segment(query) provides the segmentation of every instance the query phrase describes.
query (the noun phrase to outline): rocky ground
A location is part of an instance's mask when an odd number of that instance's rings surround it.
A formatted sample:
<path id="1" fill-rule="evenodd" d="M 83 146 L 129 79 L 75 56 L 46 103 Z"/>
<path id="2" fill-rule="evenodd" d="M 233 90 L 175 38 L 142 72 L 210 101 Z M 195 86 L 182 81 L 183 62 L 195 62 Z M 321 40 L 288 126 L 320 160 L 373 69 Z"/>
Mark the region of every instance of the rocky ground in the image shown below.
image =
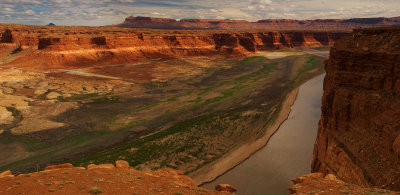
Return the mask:
<path id="1" fill-rule="evenodd" d="M 291 194 L 302 195 L 308 194 L 323 195 L 337 195 L 342 194 L 365 195 L 391 195 L 400 194 L 400 192 L 396 192 L 384 189 L 363 187 L 354 184 L 350 184 L 342 181 L 343 180 L 337 179 L 335 175 L 330 174 L 324 175 L 321 173 L 311 173 L 313 174 L 306 175 L 292 180 L 294 184 L 290 189 Z"/>
<path id="2" fill-rule="evenodd" d="M 2 134 L 6 128 L 12 134 L 17 135 L 30 133 L 63 127 L 65 124 L 49 120 L 54 117 L 70 109 L 78 108 L 78 101 L 65 101 L 69 99 L 76 99 L 83 96 L 89 96 L 94 94 L 98 95 L 102 95 L 125 92 L 131 89 L 132 83 L 116 80 L 109 80 L 93 77 L 89 77 L 74 75 L 69 75 L 65 73 L 49 72 L 45 73 L 37 71 L 15 68 L 0 68 L 0 116 L 1 118 L 0 127 L 3 127 Z"/>
<path id="3" fill-rule="evenodd" d="M 228 191 L 222 192 L 213 191 L 197 187 L 189 177 L 184 176 L 182 172 L 170 169 L 162 169 L 155 171 L 139 171 L 129 166 L 128 162 L 124 161 L 118 161 L 114 164 L 89 165 L 87 168 L 83 167 L 74 167 L 70 164 L 65 164 L 46 167 L 43 171 L 24 174 L 14 176 L 9 170 L 0 174 L 0 194 L 8 195 L 25 194 L 39 195 L 46 194 L 170 194 L 174 195 L 193 194 L 232 194 Z M 220 190 L 231 190 L 231 189 L 219 187 Z"/>

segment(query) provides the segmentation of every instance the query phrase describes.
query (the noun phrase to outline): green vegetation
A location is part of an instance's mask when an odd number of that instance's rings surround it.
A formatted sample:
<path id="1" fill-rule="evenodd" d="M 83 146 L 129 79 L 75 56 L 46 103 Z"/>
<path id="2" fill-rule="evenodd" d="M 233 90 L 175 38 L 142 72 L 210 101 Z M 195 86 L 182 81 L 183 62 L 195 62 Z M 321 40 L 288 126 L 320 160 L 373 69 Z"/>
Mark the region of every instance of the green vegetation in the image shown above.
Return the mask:
<path id="1" fill-rule="evenodd" d="M 117 102 L 119 101 L 119 97 L 117 96 L 113 96 L 107 97 L 109 96 L 102 96 L 104 97 L 96 98 L 92 99 L 92 102 L 90 103 L 95 104 L 110 102 Z"/>
<path id="2" fill-rule="evenodd" d="M 229 113 L 222 114 L 210 113 L 197 116 L 181 121 L 163 131 L 157 132 L 142 138 L 127 142 L 121 146 L 104 151 L 99 153 L 86 156 L 73 162 L 75 166 L 84 166 L 90 163 L 100 163 L 113 162 L 121 158 L 130 162 L 133 167 L 156 159 L 160 159 L 170 152 L 177 153 L 184 153 L 193 157 L 209 162 L 214 160 L 230 149 L 219 149 L 218 154 L 210 154 L 213 158 L 205 160 L 200 154 L 204 154 L 203 147 L 196 143 L 205 137 L 214 137 L 227 131 L 229 125 L 236 121 L 246 121 L 246 118 L 237 113 Z M 188 102 L 195 103 L 201 103 L 206 94 L 213 92 L 226 85 L 233 85 L 232 87 L 222 90 L 220 96 L 204 100 L 204 106 L 222 101 L 239 93 L 238 92 L 249 88 L 262 79 L 268 78 L 269 74 L 279 66 L 279 60 L 269 61 L 263 57 L 257 56 L 253 56 L 237 62 L 236 66 L 249 66 L 258 63 L 259 69 L 234 77 L 229 80 L 223 80 L 216 85 L 203 88 L 198 94 L 197 99 Z M 282 93 L 283 98 L 293 89 L 307 79 L 319 73 L 308 74 L 309 71 L 323 67 L 320 58 L 312 56 L 302 56 L 302 58 L 307 58 L 306 62 L 289 82 L 292 82 L 292 86 Z M 265 133 L 265 128 L 274 121 L 280 112 L 282 101 L 275 107 L 275 111 L 268 116 L 270 116 L 257 131 L 257 136 L 261 136 Z M 192 158 L 184 157 L 179 157 L 172 162 L 176 165 L 170 165 L 171 161 L 160 161 L 160 167 L 167 167 L 176 168 L 180 165 L 194 160 Z M 166 102 L 177 101 L 179 96 L 175 96 L 164 101 L 150 104 L 134 111 L 138 112 L 150 110 Z M 162 117 L 169 117 L 171 121 L 178 113 L 174 115 L 167 111 L 164 115 L 153 120 L 163 121 Z M 231 118 L 228 126 L 222 122 L 224 118 Z M 128 128 L 136 124 L 136 122 L 134 122 L 126 127 Z M 261 114 L 256 118 L 260 119 Z"/>
<path id="3" fill-rule="evenodd" d="M 99 194 L 103 192 L 99 187 L 91 187 L 89 191 L 91 195 L 92 194 Z"/>
<path id="4" fill-rule="evenodd" d="M 323 64 L 322 60 L 318 57 L 311 55 L 308 58 L 307 56 L 307 61 L 305 62 L 300 70 L 292 81 L 292 87 L 298 86 L 300 84 L 309 78 L 311 76 L 305 76 L 305 73 L 312 70 L 317 69 L 317 68 L 322 66 Z"/>
<path id="5" fill-rule="evenodd" d="M 262 68 L 258 70 L 238 77 L 228 81 L 224 81 L 220 83 L 216 86 L 210 87 L 205 88 L 199 95 L 201 96 L 206 94 L 223 86 L 232 84 L 235 85 L 235 86 L 222 92 L 222 96 L 215 97 L 210 99 L 208 99 L 204 102 L 207 104 L 214 103 L 226 98 L 233 96 L 236 92 L 247 87 L 246 83 L 250 82 L 251 83 L 258 81 L 259 79 L 267 77 L 271 71 L 275 68 L 276 64 L 274 63 L 267 62 L 265 58 L 260 56 L 253 56 L 243 60 L 238 63 L 239 66 L 249 65 L 257 63 L 259 64 L 263 64 Z M 199 98 L 195 100 L 201 101 L 201 97 L 197 97 Z"/>
<path id="6" fill-rule="evenodd" d="M 58 141 L 57 144 L 50 142 L 43 141 L 28 137 L 16 135 L 4 135 L 0 136 L 0 142 L 6 144 L 10 144 L 16 142 L 24 143 L 26 147 L 27 151 L 32 152 L 38 151 L 47 148 L 57 145 L 65 144 L 76 145 L 86 142 L 87 140 L 106 135 L 111 133 L 104 131 L 98 131 L 96 132 L 87 132 L 67 138 Z"/>
<path id="7" fill-rule="evenodd" d="M 86 94 L 74 94 L 70 97 L 63 97 L 61 96 L 57 99 L 60 101 L 74 101 L 83 100 L 99 96 L 99 94 L 95 93 L 90 93 Z"/>
<path id="8" fill-rule="evenodd" d="M 11 112 L 13 117 L 22 119 L 23 118 L 21 112 L 17 109 L 13 107 L 6 107 L 7 111 Z"/>
<path id="9" fill-rule="evenodd" d="M 84 113 L 106 113 L 107 116 L 100 119 L 94 119 L 84 124 L 88 126 L 97 126 L 89 131 L 80 131 L 72 136 L 66 136 L 57 140 L 45 141 L 22 136 L 16 136 L 7 134 L 0 137 L 0 143 L 22 142 L 29 152 L 44 151 L 39 154 L 20 161 L 15 162 L 0 168 L 5 169 L 30 163 L 35 163 L 41 159 L 56 156 L 62 153 L 71 154 L 82 151 L 92 146 L 92 142 L 104 143 L 108 140 L 128 135 L 137 136 L 146 136 L 122 143 L 117 146 L 98 153 L 89 153 L 78 159 L 72 160 L 75 166 L 83 166 L 93 163 L 112 163 L 120 159 L 127 160 L 133 166 L 146 164 L 153 168 L 167 167 L 178 168 L 188 164 L 192 167 L 185 171 L 190 172 L 220 157 L 234 147 L 248 140 L 264 135 L 266 127 L 274 121 L 280 112 L 282 101 L 289 92 L 304 81 L 319 73 L 323 68 L 321 58 L 307 55 L 271 60 L 259 56 L 255 56 L 239 60 L 227 61 L 222 67 L 212 68 L 207 75 L 198 77 L 185 83 L 183 88 L 174 81 L 169 82 L 154 82 L 144 85 L 151 88 L 165 87 L 165 96 L 159 96 L 151 97 L 147 94 L 142 98 L 126 101 L 125 94 L 118 95 L 124 100 L 119 102 L 119 97 L 108 94 L 103 96 L 96 93 L 77 95 L 64 99 L 60 97 L 59 101 L 70 101 L 85 100 L 84 110 L 68 113 L 72 115 Z M 275 100 L 267 99 L 269 93 L 277 94 Z M 300 66 L 294 67 L 295 62 L 302 62 L 307 61 Z M 106 131 L 108 127 L 117 131 Z M 176 103 L 181 100 L 181 105 Z M 319 71 L 309 72 L 315 69 Z M 95 124 L 98 120 L 99 125 Z"/>
<path id="10" fill-rule="evenodd" d="M 223 94 L 224 95 L 220 96 L 214 98 L 208 99 L 204 102 L 207 104 L 208 104 L 212 103 L 217 102 L 225 98 L 227 98 L 233 96 L 235 92 L 240 90 L 246 87 L 247 86 L 236 86 L 232 88 L 224 91 L 222 92 Z"/>
<path id="11" fill-rule="evenodd" d="M 330 47 L 328 46 L 325 46 L 321 47 L 315 47 L 311 49 L 322 51 L 329 51 L 330 49 Z"/>
<path id="12" fill-rule="evenodd" d="M 153 81 L 143 84 L 146 88 L 152 88 L 163 87 L 167 87 L 169 85 L 167 81 Z"/>
<path id="13" fill-rule="evenodd" d="M 51 90 L 47 90 L 46 92 L 38 96 L 38 99 L 45 100 L 47 99 L 47 95 L 51 92 L 53 91 Z M 58 97 L 60 98 L 63 96 Z"/>
<path id="14" fill-rule="evenodd" d="M 22 136 L 12 135 L 3 135 L 1 136 L 0 137 L 0 143 L 9 144 L 16 142 L 21 142 L 25 144 L 28 151 L 31 152 L 39 150 L 51 146 L 51 144 L 31 138 Z"/>
<path id="15" fill-rule="evenodd" d="M 122 156 L 133 166 L 135 166 L 156 158 L 160 157 L 167 150 L 172 149 L 158 144 L 157 145 L 156 141 L 162 139 L 167 136 L 175 134 L 179 132 L 188 131 L 190 130 L 190 127 L 206 122 L 214 117 L 214 115 L 204 115 L 190 119 L 180 122 L 166 130 L 150 135 L 146 137 L 131 141 L 125 144 L 121 147 L 115 148 L 89 156 L 83 158 L 73 162 L 74 165 L 87 165 L 89 161 L 102 162 L 106 161 L 110 162 L 114 162 Z M 132 152 L 127 152 L 132 148 L 138 149 Z"/>
<path id="16" fill-rule="evenodd" d="M 49 156 L 73 146 L 83 143 L 89 140 L 107 135 L 112 133 L 106 131 L 99 131 L 95 132 L 86 132 L 79 135 L 76 135 L 72 137 L 63 139 L 56 144 L 48 142 L 41 141 L 31 138 L 26 138 L 28 137 L 10 135 L 0 136 L 0 141 L 6 140 L 5 144 L 6 143 L 12 143 L 15 141 L 28 141 L 23 143 L 25 143 L 27 147 L 27 150 L 32 152 L 36 151 L 55 146 L 63 145 L 63 147 L 38 155 L 34 156 L 18 161 L 9 164 L 4 166 L 0 167 L 0 169 L 5 169 L 5 170 L 9 169 L 14 166 L 29 162 Z M 11 140 L 7 139 L 11 137 Z"/>
<path id="17" fill-rule="evenodd" d="M 99 183 L 103 182 L 105 180 L 101 178 L 96 178 L 94 181 L 94 182 Z"/>
<path id="18" fill-rule="evenodd" d="M 149 105 L 145 106 L 134 111 L 133 113 L 138 112 L 149 110 L 161 104 L 160 102 L 156 102 L 158 103 L 153 103 Z"/>

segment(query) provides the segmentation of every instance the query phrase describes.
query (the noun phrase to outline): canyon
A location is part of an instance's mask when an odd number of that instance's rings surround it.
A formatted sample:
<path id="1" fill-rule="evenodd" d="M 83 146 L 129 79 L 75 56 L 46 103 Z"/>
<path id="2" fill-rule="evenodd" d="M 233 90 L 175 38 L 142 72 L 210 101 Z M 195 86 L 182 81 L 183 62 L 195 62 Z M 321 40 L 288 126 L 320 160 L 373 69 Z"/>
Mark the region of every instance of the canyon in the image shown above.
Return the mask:
<path id="1" fill-rule="evenodd" d="M 112 27 L 32 26 L 2 24 L 1 28 L 0 59 L 1 98 L 0 103 L 2 122 L 0 140 L 0 156 L 8 156 L 0 160 L 1 170 L 10 170 L 16 174 L 31 172 L 49 165 L 69 162 L 78 167 L 96 163 L 114 162 L 119 159 L 125 160 L 138 169 L 158 169 L 166 167 L 183 170 L 185 174 L 204 173 L 203 167 L 249 141 L 261 138 L 270 126 L 278 126 L 275 120 L 281 111 L 281 104 L 291 92 L 307 80 L 323 72 L 323 57 L 307 53 L 303 48 L 314 47 L 325 49 L 348 32 L 292 31 L 268 31 L 216 30 L 212 31 L 143 29 Z M 276 54 L 288 57 L 282 58 L 269 57 Z"/>
<path id="2" fill-rule="evenodd" d="M 254 22 L 251 22 L 243 20 L 221 20 L 213 19 L 215 20 L 205 19 L 182 19 L 178 20 L 166 18 L 137 17 L 131 16 L 126 18 L 124 22 L 115 26 L 124 27 L 143 28 L 166 29 L 227 29 L 232 30 L 237 29 L 248 30 L 252 30 L 256 29 L 261 30 L 274 30 L 283 31 L 309 30 L 326 31 L 330 32 L 335 31 L 352 31 L 352 29 L 361 28 L 366 28 L 388 26 L 400 26 L 400 17 L 386 18 L 364 18 L 342 19 L 326 19 L 304 20 L 280 19 L 265 19 Z"/>
<path id="3" fill-rule="evenodd" d="M 128 170 L 150 182 L 167 176 L 153 193 L 158 193 L 170 182 L 179 187 L 168 192 L 193 192 L 218 193 L 196 187 L 191 179 L 165 167 L 182 170 L 189 176 L 205 174 L 208 165 L 247 143 L 259 141 L 266 134 L 274 134 L 268 131 L 283 111 L 289 113 L 290 109 L 282 108 L 283 103 L 293 94 L 300 85 L 324 72 L 323 56 L 310 52 L 309 47 L 319 50 L 326 50 L 334 44 L 325 67 L 326 73 L 322 103 L 322 114 L 315 144 L 312 171 L 318 173 L 294 179 L 295 185 L 290 189 L 293 194 L 315 192 L 331 194 L 323 189 L 330 188 L 338 192 L 345 186 L 358 192 L 367 187 L 375 191 L 400 190 L 400 122 L 400 66 L 400 29 L 395 27 L 349 30 L 353 28 L 398 25 L 399 18 L 300 21 L 292 20 L 265 20 L 254 23 L 243 21 L 181 20 L 129 17 L 120 26 L 137 28 L 124 28 L 113 26 L 95 27 L 36 26 L 0 24 L 0 156 L 8 156 L 0 161 L 0 171 L 10 170 L 16 174 L 33 172 L 51 165 L 69 162 L 78 167 L 93 167 L 93 164 L 112 163 L 120 159 L 128 161 Z M 8 172 L 0 173 L 0 190 L 12 187 L 17 193 L 25 183 L 15 184 L 22 181 L 32 186 L 31 178 L 48 178 L 44 171 L 15 177 Z M 100 173 L 68 165 L 72 178 L 87 173 L 91 175 L 87 182 Z M 114 171 L 115 165 L 104 165 L 120 176 L 127 171 Z M 50 190 L 41 182 L 37 182 L 43 192 Z M 57 180 L 56 184 L 68 188 L 67 182 Z M 53 173 L 59 178 L 65 171 L 60 169 Z M 166 28 L 170 26 L 178 29 L 142 29 L 138 28 Z M 125 188 L 131 180 L 121 180 Z M 88 191 L 89 186 L 82 186 L 80 190 Z M 146 169 L 159 170 L 139 172 Z"/>

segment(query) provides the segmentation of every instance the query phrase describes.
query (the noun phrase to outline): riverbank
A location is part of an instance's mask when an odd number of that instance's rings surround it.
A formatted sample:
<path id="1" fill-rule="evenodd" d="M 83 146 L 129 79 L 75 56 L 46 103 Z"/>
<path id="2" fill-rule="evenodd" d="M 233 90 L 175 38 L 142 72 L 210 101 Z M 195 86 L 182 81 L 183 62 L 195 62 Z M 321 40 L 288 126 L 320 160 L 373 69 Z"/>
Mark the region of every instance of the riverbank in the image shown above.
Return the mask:
<path id="1" fill-rule="evenodd" d="M 242 145 L 228 153 L 223 156 L 217 160 L 205 166 L 188 175 L 195 181 L 196 185 L 198 185 L 215 180 L 219 176 L 225 173 L 231 169 L 238 165 L 247 159 L 253 154 L 263 148 L 274 133 L 278 130 L 280 126 L 288 117 L 291 111 L 291 108 L 295 101 L 299 91 L 299 86 L 289 93 L 283 101 L 279 112 L 277 117 L 272 124 L 268 126 L 263 137 L 260 138 L 253 142 Z"/>
<path id="2" fill-rule="evenodd" d="M 311 167 L 314 145 L 318 129 L 318 124 L 321 114 L 321 99 L 323 92 L 323 87 L 324 75 L 321 75 L 306 82 L 299 87 L 299 92 L 288 117 L 280 126 L 278 130 L 271 137 L 263 148 L 241 163 L 228 171 L 211 182 L 206 183 L 200 186 L 210 189 L 214 189 L 215 185 L 226 183 L 234 186 L 238 190 L 237 194 L 249 194 L 253 195 L 272 194 L 281 195 L 288 194 L 288 189 L 292 184 L 291 179 L 303 175 L 311 173 Z"/>

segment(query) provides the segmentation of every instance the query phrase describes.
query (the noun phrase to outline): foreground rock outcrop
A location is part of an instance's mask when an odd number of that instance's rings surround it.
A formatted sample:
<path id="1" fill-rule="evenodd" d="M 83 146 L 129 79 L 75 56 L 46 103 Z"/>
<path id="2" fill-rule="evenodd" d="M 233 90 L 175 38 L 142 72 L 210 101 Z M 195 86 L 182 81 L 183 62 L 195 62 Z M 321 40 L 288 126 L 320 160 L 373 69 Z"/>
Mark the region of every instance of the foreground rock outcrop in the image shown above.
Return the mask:
<path id="1" fill-rule="evenodd" d="M 358 186 L 354 184 L 345 183 L 341 180 L 336 178 L 334 175 L 330 174 L 324 175 L 321 173 L 314 173 L 307 175 L 292 179 L 294 185 L 289 188 L 291 194 L 303 195 L 306 194 L 332 195 L 343 194 L 375 194 L 394 195 L 399 193 L 392 191 L 383 189 L 375 188 L 367 188 Z"/>
<path id="2" fill-rule="evenodd" d="M 17 25 L 0 25 L 0 65 L 8 65 L 41 68 L 72 68 L 99 65 L 130 63 L 149 59 L 170 58 L 185 56 L 207 56 L 211 55 L 244 56 L 252 54 L 257 51 L 306 46 L 315 46 L 330 45 L 348 32 L 339 32 L 303 31 L 287 31 L 283 32 L 266 30 L 257 31 L 253 30 L 245 31 L 189 30 L 164 30 L 136 29 L 112 27 L 71 27 L 49 26 L 44 27 Z"/>
<path id="3" fill-rule="evenodd" d="M 221 20 L 199 19 L 183 19 L 179 20 L 164 18 L 138 17 L 131 16 L 126 18 L 122 24 L 116 25 L 122 27 L 144 28 L 167 29 L 227 29 L 236 30 L 240 29 L 244 30 L 251 29 L 274 30 L 307 30 L 330 31 L 335 31 L 339 30 L 343 31 L 351 31 L 352 29 L 359 28 L 387 26 L 394 26 L 400 24 L 400 17 L 388 18 L 365 18 L 343 19 L 327 19 L 305 20 L 275 19 L 266 19 L 255 22 L 250 22 L 243 20 Z"/>
<path id="4" fill-rule="evenodd" d="M 346 182 L 366 186 L 373 186 L 400 191 L 400 79 L 400 28 L 378 28 L 376 29 L 355 30 L 352 35 L 348 36 L 337 42 L 331 50 L 330 58 L 326 65 L 326 75 L 324 85 L 324 93 L 322 101 L 322 117 L 319 124 L 319 130 L 315 146 L 312 168 L 313 172 L 331 173 Z"/>
<path id="5" fill-rule="evenodd" d="M 139 171 L 134 169 L 125 161 L 117 161 L 116 166 L 113 164 L 93 165 L 89 165 L 87 169 L 83 167 L 74 167 L 70 164 L 55 165 L 46 167 L 44 171 L 37 172 L 15 176 L 9 171 L 0 173 L 0 194 L 8 195 L 19 194 L 105 194 L 201 194 L 231 194 L 228 192 L 217 192 L 197 187 L 191 179 L 178 171 L 170 169 L 163 169 L 155 171 Z"/>

